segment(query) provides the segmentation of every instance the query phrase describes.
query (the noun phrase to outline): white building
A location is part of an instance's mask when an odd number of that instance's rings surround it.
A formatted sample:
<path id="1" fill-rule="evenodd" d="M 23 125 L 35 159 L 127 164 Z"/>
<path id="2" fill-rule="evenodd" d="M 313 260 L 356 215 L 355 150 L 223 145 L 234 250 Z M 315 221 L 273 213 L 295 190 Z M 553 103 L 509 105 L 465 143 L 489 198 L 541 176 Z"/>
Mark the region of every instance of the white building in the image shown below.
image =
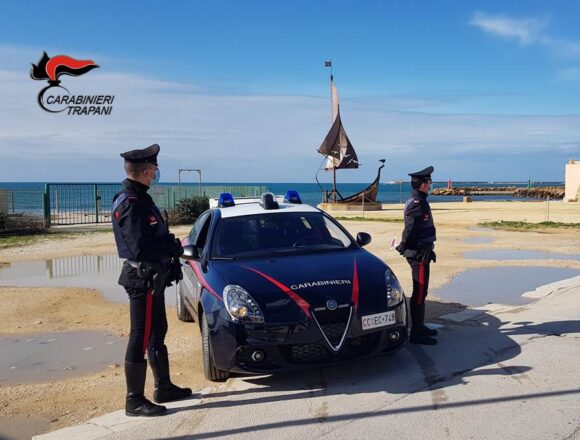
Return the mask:
<path id="1" fill-rule="evenodd" d="M 580 161 L 570 159 L 569 163 L 566 164 L 565 173 L 565 191 L 564 202 L 580 202 Z"/>

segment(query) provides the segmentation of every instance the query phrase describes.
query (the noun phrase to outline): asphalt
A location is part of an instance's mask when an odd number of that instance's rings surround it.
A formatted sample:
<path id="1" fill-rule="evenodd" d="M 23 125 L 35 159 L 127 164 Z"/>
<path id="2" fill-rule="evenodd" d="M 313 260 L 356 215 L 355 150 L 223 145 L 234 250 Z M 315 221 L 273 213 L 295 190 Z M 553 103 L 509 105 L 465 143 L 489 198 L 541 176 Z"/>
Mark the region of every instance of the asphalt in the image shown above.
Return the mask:
<path id="1" fill-rule="evenodd" d="M 525 295 L 540 299 L 533 303 L 515 307 L 492 305 L 445 316 L 439 321 L 439 346 L 410 346 L 391 356 L 372 359 L 326 369 L 274 376 L 232 378 L 225 385 L 203 390 L 191 399 L 173 403 L 167 416 L 153 419 L 130 419 L 120 411 L 91 420 L 85 424 L 34 437 L 43 440 L 79 438 L 88 439 L 286 439 L 422 439 L 580 439 L 580 276 L 543 287 Z"/>

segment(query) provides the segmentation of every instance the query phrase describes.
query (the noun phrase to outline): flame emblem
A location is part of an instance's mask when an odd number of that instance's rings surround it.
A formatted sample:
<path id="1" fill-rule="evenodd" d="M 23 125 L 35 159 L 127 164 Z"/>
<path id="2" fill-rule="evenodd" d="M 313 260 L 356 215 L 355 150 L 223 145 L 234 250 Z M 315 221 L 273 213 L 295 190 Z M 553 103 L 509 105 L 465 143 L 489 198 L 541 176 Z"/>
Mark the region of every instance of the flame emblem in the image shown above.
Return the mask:
<path id="1" fill-rule="evenodd" d="M 58 55 L 50 58 L 45 51 L 37 65 L 33 64 L 30 74 L 31 78 L 37 80 L 47 80 L 51 86 L 60 84 L 60 76 L 64 75 L 75 76 L 79 76 L 99 67 L 93 60 L 78 60 L 65 55 Z"/>

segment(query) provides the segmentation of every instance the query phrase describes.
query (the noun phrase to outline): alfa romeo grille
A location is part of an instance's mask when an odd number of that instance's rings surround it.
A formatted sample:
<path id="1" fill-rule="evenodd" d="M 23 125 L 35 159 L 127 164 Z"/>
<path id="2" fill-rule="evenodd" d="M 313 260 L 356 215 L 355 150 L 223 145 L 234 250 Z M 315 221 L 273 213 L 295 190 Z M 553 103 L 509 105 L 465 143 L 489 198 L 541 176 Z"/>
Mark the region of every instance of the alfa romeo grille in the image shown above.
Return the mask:
<path id="1" fill-rule="evenodd" d="M 331 310 L 319 308 L 313 310 L 312 315 L 324 338 L 333 352 L 337 352 L 341 349 L 346 337 L 351 321 L 353 308 L 349 305 L 342 305 L 335 310 Z"/>

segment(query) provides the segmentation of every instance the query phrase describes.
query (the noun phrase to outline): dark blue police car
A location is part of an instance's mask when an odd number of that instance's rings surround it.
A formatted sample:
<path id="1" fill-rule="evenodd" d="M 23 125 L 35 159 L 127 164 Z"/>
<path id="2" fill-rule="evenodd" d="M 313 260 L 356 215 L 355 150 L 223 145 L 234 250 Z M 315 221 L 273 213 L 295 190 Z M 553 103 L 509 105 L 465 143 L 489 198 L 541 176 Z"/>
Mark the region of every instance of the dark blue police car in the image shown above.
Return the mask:
<path id="1" fill-rule="evenodd" d="M 184 242 L 184 276 L 177 288 L 177 316 L 183 321 L 196 321 L 201 329 L 204 374 L 210 381 L 225 381 L 231 372 L 254 373 L 272 373 L 299 367 L 330 364 L 355 358 L 396 351 L 406 342 L 408 321 L 404 293 L 395 275 L 385 263 L 362 248 L 371 241 L 370 235 L 362 232 L 354 239 L 338 222 L 321 210 L 301 203 L 298 193 L 289 191 L 283 199 L 266 192 L 260 199 L 234 201 L 230 194 L 222 194 L 216 206 L 201 214 Z"/>

